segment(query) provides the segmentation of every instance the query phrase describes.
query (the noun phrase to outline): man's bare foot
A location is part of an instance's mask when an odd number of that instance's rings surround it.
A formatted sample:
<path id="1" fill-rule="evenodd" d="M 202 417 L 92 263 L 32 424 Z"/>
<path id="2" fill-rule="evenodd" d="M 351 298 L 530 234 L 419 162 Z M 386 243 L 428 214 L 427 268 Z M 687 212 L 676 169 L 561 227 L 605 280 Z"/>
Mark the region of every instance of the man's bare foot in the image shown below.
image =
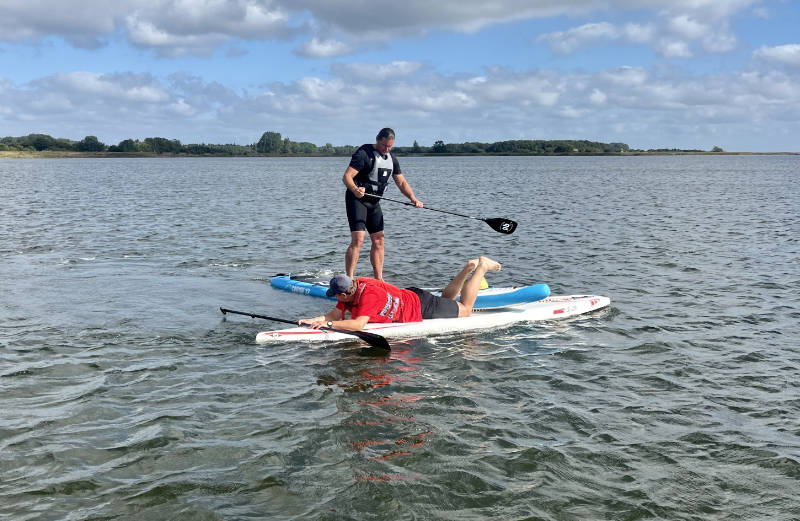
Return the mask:
<path id="1" fill-rule="evenodd" d="M 501 271 L 501 264 L 496 261 L 485 256 L 480 256 L 479 262 L 486 266 L 487 271 Z"/>

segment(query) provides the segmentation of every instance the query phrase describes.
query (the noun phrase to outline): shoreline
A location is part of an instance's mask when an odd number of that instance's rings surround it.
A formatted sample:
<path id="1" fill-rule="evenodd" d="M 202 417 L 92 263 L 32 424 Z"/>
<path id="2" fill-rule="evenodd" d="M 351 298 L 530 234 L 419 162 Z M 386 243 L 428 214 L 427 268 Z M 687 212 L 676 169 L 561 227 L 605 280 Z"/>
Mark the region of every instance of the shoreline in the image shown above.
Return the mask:
<path id="1" fill-rule="evenodd" d="M 322 154 L 273 155 L 265 154 L 240 155 L 218 154 L 162 154 L 135 152 L 131 153 L 123 152 L 83 152 L 61 151 L 0 151 L 0 158 L 34 159 L 55 158 L 216 158 L 269 158 L 348 157 L 344 155 Z M 800 155 L 800 152 L 737 152 L 669 151 L 639 151 L 614 154 L 498 154 L 485 153 L 481 154 L 459 153 L 455 154 L 441 153 L 403 154 L 399 156 L 404 158 L 417 157 L 478 157 L 482 156 L 495 157 L 509 156 L 526 157 L 613 157 L 646 156 L 692 155 L 715 156 L 742 155 Z"/>

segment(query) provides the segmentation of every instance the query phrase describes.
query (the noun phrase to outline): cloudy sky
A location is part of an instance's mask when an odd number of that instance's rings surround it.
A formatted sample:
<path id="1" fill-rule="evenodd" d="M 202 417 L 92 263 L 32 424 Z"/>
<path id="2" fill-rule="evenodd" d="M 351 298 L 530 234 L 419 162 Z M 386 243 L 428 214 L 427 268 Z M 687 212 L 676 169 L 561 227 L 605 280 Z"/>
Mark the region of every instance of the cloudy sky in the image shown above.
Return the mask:
<path id="1" fill-rule="evenodd" d="M 379 128 L 391 125 L 397 132 L 397 144 L 502 140 L 511 139 L 582 139 L 626 143 L 635 148 L 722 148 L 733 151 L 800 151 L 800 0 L 406 0 L 395 3 L 346 0 L 0 0 L 0 137 L 41 133 L 78 140 L 90 134 L 111 145 L 127 138 L 159 136 L 194 142 L 250 144 L 269 129 L 297 141 L 339 145 L 370 142 Z"/>

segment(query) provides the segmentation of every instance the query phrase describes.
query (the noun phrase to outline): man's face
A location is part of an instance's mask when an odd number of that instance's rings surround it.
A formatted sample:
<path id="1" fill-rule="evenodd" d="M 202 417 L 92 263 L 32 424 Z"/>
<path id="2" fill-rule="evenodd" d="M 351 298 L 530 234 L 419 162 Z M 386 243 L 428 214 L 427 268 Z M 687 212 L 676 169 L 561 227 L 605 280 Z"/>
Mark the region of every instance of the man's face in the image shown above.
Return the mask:
<path id="1" fill-rule="evenodd" d="M 378 152 L 378 153 L 382 155 L 386 155 L 392 148 L 394 143 L 394 138 L 386 138 L 376 142 L 375 148 Z"/>

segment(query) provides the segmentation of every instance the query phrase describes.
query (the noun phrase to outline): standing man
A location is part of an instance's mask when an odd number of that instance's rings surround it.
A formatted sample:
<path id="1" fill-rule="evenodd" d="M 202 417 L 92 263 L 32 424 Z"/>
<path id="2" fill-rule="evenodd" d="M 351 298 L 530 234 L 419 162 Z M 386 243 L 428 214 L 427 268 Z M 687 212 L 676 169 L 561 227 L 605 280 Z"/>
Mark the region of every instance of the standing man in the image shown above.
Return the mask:
<path id="1" fill-rule="evenodd" d="M 423 203 L 417 199 L 402 173 L 397 159 L 390 154 L 395 138 L 395 132 L 390 128 L 384 128 L 377 135 L 375 144 L 364 144 L 354 153 L 342 180 L 347 188 L 345 199 L 347 213 L 351 235 L 351 240 L 345 255 L 345 265 L 347 277 L 353 278 L 361 247 L 368 231 L 371 240 L 370 257 L 375 279 L 382 281 L 382 274 L 384 258 L 384 222 L 379 199 L 368 197 L 370 193 L 381 197 L 391 176 L 402 193 L 418 208 L 423 207 Z"/>

